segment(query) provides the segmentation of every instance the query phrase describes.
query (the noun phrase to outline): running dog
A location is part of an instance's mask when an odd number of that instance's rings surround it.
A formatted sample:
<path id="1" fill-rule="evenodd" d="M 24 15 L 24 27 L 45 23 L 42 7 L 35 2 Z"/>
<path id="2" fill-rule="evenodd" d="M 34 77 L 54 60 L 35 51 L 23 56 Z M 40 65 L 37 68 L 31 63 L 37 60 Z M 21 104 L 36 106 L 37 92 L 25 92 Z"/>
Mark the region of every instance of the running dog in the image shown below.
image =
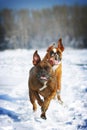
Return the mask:
<path id="1" fill-rule="evenodd" d="M 58 43 L 57 47 L 54 45 L 53 45 L 49 47 L 48 46 L 47 52 L 44 58 L 44 60 L 48 62 L 49 64 L 50 62 L 50 66 L 51 64 L 53 71 L 54 69 L 55 76 L 57 79 L 57 97 L 61 104 L 62 103 L 64 102 L 61 100 L 60 91 L 61 93 L 61 84 L 62 70 L 62 52 L 64 51 L 64 47 L 62 43 L 62 39 L 61 38 L 59 39 L 57 45 Z"/>
<path id="2" fill-rule="evenodd" d="M 30 70 L 28 84 L 29 90 L 29 94 L 30 102 L 31 102 L 33 106 L 33 108 L 34 112 L 37 108 L 36 101 L 35 103 L 36 99 L 38 103 L 41 107 L 41 118 L 46 119 L 46 112 L 49 106 L 51 100 L 55 97 L 57 90 L 57 83 L 55 74 L 52 68 L 52 66 L 48 61 L 48 60 L 43 59 L 42 61 L 40 57 L 37 52 L 36 50 L 35 53 L 33 55 L 33 63 L 34 65 Z M 42 95 L 43 99 L 41 97 Z"/>

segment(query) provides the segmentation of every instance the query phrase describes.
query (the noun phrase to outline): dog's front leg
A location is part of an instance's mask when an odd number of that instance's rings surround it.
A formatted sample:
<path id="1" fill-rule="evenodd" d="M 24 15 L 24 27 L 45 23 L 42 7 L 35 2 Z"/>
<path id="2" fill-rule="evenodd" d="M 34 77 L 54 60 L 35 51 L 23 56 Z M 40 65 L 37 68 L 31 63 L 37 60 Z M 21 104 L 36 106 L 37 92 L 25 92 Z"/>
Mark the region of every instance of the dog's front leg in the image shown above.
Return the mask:
<path id="1" fill-rule="evenodd" d="M 34 91 L 33 92 L 30 88 L 29 92 L 29 96 L 31 104 L 32 102 L 33 107 L 33 111 L 36 111 L 37 110 L 37 106 L 35 102 L 36 99 Z"/>
<path id="2" fill-rule="evenodd" d="M 56 93 L 56 91 L 54 91 L 46 98 L 45 99 L 41 108 L 42 113 L 41 114 L 41 118 L 46 119 L 46 112 L 49 106 L 51 100 L 55 97 Z"/>
<path id="3" fill-rule="evenodd" d="M 57 98 L 60 104 L 63 104 L 63 102 L 61 98 L 61 91 L 59 90 L 57 90 Z"/>
<path id="4" fill-rule="evenodd" d="M 57 98 L 60 104 L 63 104 L 63 102 L 61 98 L 61 73 L 60 76 L 57 76 Z"/>
<path id="5" fill-rule="evenodd" d="M 39 105 L 42 106 L 43 102 L 43 101 L 40 97 L 38 93 L 39 92 L 35 92 L 35 96 L 37 100 Z"/>

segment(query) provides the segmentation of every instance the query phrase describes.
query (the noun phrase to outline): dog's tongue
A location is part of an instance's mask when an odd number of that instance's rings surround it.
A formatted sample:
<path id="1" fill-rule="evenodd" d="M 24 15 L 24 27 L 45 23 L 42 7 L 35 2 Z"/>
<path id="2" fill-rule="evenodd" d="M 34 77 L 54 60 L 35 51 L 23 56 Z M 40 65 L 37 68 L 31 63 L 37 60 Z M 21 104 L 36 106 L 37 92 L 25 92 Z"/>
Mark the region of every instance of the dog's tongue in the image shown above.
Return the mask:
<path id="1" fill-rule="evenodd" d="M 39 77 L 43 80 L 47 80 L 48 79 L 44 76 Z"/>
<path id="2" fill-rule="evenodd" d="M 56 60 L 54 60 L 54 64 L 57 65 L 58 63 L 58 61 Z"/>
<path id="3" fill-rule="evenodd" d="M 57 65 L 58 63 L 58 61 L 53 59 L 52 57 L 50 60 L 50 64 L 53 65 Z"/>

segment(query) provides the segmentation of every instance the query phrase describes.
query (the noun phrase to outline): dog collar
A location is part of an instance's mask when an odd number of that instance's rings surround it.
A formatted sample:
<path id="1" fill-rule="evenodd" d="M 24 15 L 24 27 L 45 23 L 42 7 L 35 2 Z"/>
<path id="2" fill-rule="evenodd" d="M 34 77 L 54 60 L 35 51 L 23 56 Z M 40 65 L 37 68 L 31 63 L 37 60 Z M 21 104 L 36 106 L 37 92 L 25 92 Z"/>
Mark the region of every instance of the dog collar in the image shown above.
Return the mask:
<path id="1" fill-rule="evenodd" d="M 47 89 L 47 84 L 46 86 L 47 82 L 48 81 L 45 81 L 43 87 L 38 90 L 41 91 L 45 89 L 46 87 Z"/>

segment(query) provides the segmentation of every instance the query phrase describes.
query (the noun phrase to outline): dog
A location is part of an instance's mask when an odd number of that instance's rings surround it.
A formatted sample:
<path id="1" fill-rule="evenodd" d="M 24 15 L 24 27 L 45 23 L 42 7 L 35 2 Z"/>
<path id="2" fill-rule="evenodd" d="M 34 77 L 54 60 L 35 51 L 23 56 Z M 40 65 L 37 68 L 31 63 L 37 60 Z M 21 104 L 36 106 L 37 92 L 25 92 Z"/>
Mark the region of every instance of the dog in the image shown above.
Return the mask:
<path id="1" fill-rule="evenodd" d="M 35 53 L 33 55 L 33 62 L 34 66 L 30 69 L 29 74 L 28 86 L 29 90 L 29 94 L 30 102 L 31 102 L 33 106 L 33 110 L 36 111 L 37 109 L 37 105 L 35 101 L 37 100 L 38 103 L 41 107 L 41 117 L 42 119 L 46 119 L 46 112 L 49 106 L 51 100 L 55 97 L 57 89 L 57 84 L 55 83 L 57 83 L 55 75 L 54 77 L 55 72 L 54 74 L 52 67 L 49 62 L 43 59 L 42 61 L 40 57 L 41 56 L 39 56 L 37 51 L 35 51 Z M 43 99 L 41 98 L 42 96 L 43 98 Z"/>
<path id="2" fill-rule="evenodd" d="M 62 39 L 61 38 L 59 39 L 57 45 L 58 43 L 57 48 L 54 44 L 48 47 L 47 52 L 44 58 L 45 61 L 48 61 L 48 64 L 49 62 L 52 67 L 55 73 L 55 77 L 57 78 L 57 97 L 59 102 L 62 103 L 64 102 L 61 100 L 60 91 L 61 93 L 61 84 L 62 70 L 62 52 L 64 51 L 64 47 L 62 43 Z"/>

